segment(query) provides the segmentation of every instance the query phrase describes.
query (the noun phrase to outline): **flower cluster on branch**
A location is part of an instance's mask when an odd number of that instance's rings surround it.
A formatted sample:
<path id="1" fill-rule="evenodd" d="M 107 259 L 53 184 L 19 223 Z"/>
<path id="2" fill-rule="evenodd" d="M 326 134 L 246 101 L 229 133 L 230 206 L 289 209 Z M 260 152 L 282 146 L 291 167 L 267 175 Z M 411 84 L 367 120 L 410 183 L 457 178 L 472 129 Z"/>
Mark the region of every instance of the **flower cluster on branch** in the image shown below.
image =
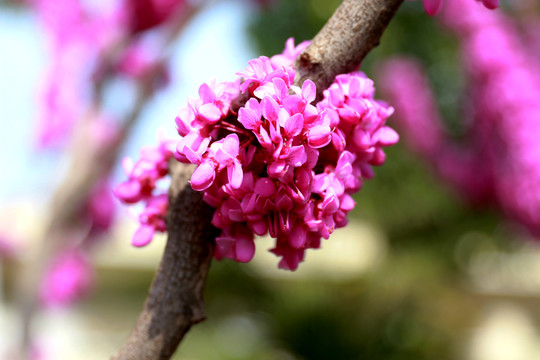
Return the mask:
<path id="1" fill-rule="evenodd" d="M 294 41 L 290 38 L 284 52 L 271 58 L 261 57 L 250 61 L 248 67 L 237 75 L 242 77 L 232 82 L 202 84 L 199 90 L 199 98 L 191 99 L 175 120 L 180 137 L 174 156 L 178 161 L 197 165 L 190 182 L 194 190 L 204 192 L 204 201 L 216 209 L 211 223 L 223 232 L 216 240 L 215 258 L 229 258 L 241 262 L 251 261 L 255 251 L 254 237 L 267 234 L 276 239 L 275 246 L 271 251 L 282 258 L 278 267 L 294 271 L 304 258 L 306 248 L 320 248 L 321 238 L 328 239 L 333 230 L 347 225 L 347 214 L 356 205 L 351 195 L 360 190 L 363 180 L 373 177 L 372 166 L 384 164 L 385 158 L 383 147 L 395 144 L 398 140 L 397 132 L 384 125 L 394 108 L 374 99 L 374 83 L 362 73 L 356 72 L 337 76 L 333 84 L 323 92 L 323 100 L 315 104 L 316 86 L 309 79 L 300 87 L 294 85 L 295 72 L 293 62 L 309 43 L 294 46 Z M 141 200 L 140 189 L 152 190 L 131 172 L 130 179 L 117 187 L 117 195 L 125 202 Z M 239 107 L 235 103 L 242 96 L 249 98 Z"/>

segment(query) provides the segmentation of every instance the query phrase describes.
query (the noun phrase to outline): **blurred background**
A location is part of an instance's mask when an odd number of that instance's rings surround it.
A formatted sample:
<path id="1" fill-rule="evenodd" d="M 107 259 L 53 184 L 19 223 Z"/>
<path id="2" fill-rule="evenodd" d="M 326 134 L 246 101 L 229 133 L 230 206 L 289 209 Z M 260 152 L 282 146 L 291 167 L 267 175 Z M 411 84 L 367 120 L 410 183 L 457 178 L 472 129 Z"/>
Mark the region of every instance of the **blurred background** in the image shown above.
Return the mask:
<path id="1" fill-rule="evenodd" d="M 379 98 L 396 105 L 397 112 L 388 123 L 399 131 L 403 141 L 386 151 L 387 161 L 355 197 L 357 205 L 346 228 L 337 230 L 319 251 L 310 251 L 297 272 L 277 270 L 277 258 L 265 250 L 272 247 L 271 239 L 257 239 L 257 255 L 249 265 L 214 261 L 206 287 L 207 320 L 190 330 L 174 359 L 412 359 L 527 360 L 540 358 L 540 249 L 537 235 L 538 215 L 527 215 L 539 208 L 540 178 L 524 178 L 534 172 L 518 167 L 523 150 L 507 160 L 505 147 L 512 144 L 501 134 L 494 145 L 480 136 L 488 121 L 504 125 L 506 115 L 482 110 L 516 100 L 503 91 L 486 103 L 477 96 L 497 82 L 478 75 L 473 62 L 506 53 L 483 42 L 486 51 L 474 58 L 470 45 L 476 19 L 463 13 L 463 24 L 449 22 L 451 7 L 437 17 L 428 17 L 419 1 L 405 1 L 378 46 L 360 68 L 375 80 Z M 100 94 L 99 106 L 112 120 L 108 126 L 121 128 L 139 100 L 137 90 L 147 79 L 136 69 L 161 67 L 163 59 L 134 62 L 125 70 L 115 63 L 116 78 L 99 90 L 100 74 L 111 74 L 95 64 L 114 55 L 124 61 L 115 49 L 129 50 L 132 42 L 143 43 L 151 58 L 153 48 L 166 54 L 163 84 L 154 87 L 118 149 L 118 157 L 138 157 L 139 147 L 156 144 L 158 127 L 168 138 L 175 135 L 174 118 L 189 96 L 196 96 L 199 84 L 214 78 L 227 81 L 246 66 L 249 59 L 281 52 L 287 38 L 294 37 L 297 43 L 313 37 L 340 3 L 335 0 L 257 1 L 225 0 L 184 2 L 192 11 L 174 37 L 167 37 L 168 18 L 148 23 L 110 17 L 130 29 L 112 29 L 121 34 L 90 42 L 100 50 L 80 50 L 81 39 L 70 40 L 65 28 L 55 28 L 55 21 L 69 17 L 57 9 L 75 2 L 93 14 L 110 11 L 106 1 L 19 2 L 0 1 L 0 163 L 3 167 L 0 190 L 0 359 L 13 359 L 24 334 L 20 311 L 22 274 L 37 260 L 48 237 L 55 196 L 73 171 L 73 147 L 66 144 L 74 126 L 56 119 L 62 134 L 44 134 L 54 125 L 43 125 L 43 114 L 52 109 L 81 105 L 73 111 L 84 118 L 84 108 L 94 109 L 91 92 Z M 165 236 L 158 236 L 147 248 L 133 248 L 129 242 L 137 224 L 131 212 L 114 199 L 115 219 L 89 246 L 86 241 L 94 225 L 66 226 L 66 232 L 85 235 L 75 243 L 84 255 L 85 284 L 65 295 L 36 295 L 42 300 L 33 316 L 30 347 L 36 359 L 107 359 L 122 343 L 136 321 L 164 247 Z M 518 46 L 524 57 L 537 59 L 538 44 L 532 40 L 540 27 L 539 6 L 533 1 L 505 1 L 490 21 L 512 50 Z M 431 86 L 431 113 L 421 107 L 423 101 L 417 90 L 407 91 L 408 99 L 398 99 L 392 89 L 408 82 L 392 72 L 388 58 L 405 56 L 425 78 L 410 85 Z M 503 55 L 507 62 L 496 66 L 501 72 L 516 60 L 532 82 L 540 78 L 535 64 Z M 467 155 L 452 158 L 463 165 L 460 172 L 445 171 L 446 147 L 464 149 Z M 411 133 L 412 119 L 400 119 L 398 103 L 418 105 L 418 129 Z M 125 176 L 117 160 L 110 170 L 110 184 L 119 184 Z M 417 144 L 423 134 L 437 140 L 437 152 Z M 428 122 L 440 119 L 441 132 L 430 135 Z M 540 162 L 538 150 L 526 158 L 531 169 Z M 53 97 L 54 86 L 67 86 L 69 95 Z M 528 121 L 540 121 L 533 105 L 519 105 L 530 110 Z M 526 210 L 510 201 L 515 198 L 531 200 Z M 470 176 L 486 180 L 473 186 L 463 185 Z M 96 86 L 93 90 L 78 88 L 85 78 Z M 537 139 L 540 132 L 524 125 L 530 139 Z M 523 183 L 537 184 L 515 193 L 508 192 Z M 73 28 L 89 16 L 71 19 Z M 68 274 L 58 283 L 74 285 Z M 75 141 L 76 149 L 88 146 L 87 141 Z M 50 285 L 45 275 L 36 286 Z M 492 133 L 508 134 L 491 124 Z M 78 81 L 72 80 L 78 70 L 83 74 Z M 540 88 L 540 81 L 531 85 L 531 89 Z M 107 30 L 106 21 L 96 28 Z"/>

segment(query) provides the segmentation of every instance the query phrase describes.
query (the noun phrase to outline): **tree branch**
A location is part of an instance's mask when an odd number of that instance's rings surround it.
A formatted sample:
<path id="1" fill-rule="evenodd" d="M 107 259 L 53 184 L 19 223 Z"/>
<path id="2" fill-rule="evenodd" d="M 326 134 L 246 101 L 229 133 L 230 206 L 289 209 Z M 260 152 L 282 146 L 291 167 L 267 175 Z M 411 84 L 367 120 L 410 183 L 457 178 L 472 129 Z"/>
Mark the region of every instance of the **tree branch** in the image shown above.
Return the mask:
<path id="1" fill-rule="evenodd" d="M 203 301 L 204 285 L 214 251 L 214 240 L 219 231 L 210 224 L 214 209 L 202 202 L 202 193 L 193 190 L 187 181 L 191 175 L 193 167 L 188 167 L 173 160 L 171 163 L 173 182 L 170 189 L 170 203 L 167 219 L 169 236 L 162 260 L 153 282 L 143 310 L 131 335 L 120 351 L 111 358 L 115 360 L 134 359 L 170 359 L 182 338 L 192 325 L 205 319 L 205 311 Z"/>
<path id="2" fill-rule="evenodd" d="M 371 49 L 378 45 L 383 32 L 401 4 L 404 0 L 344 0 L 333 15 L 318 34 L 314 38 L 309 46 L 298 58 L 295 64 L 296 74 L 295 83 L 301 84 L 308 79 L 312 80 L 317 86 L 317 101 L 322 98 L 322 91 L 332 83 L 336 75 L 350 72 L 355 70 L 360 66 L 361 62 Z"/>
<path id="3" fill-rule="evenodd" d="M 204 319 L 203 291 L 209 268 L 214 247 L 214 240 L 218 233 L 210 223 L 214 211 L 203 203 L 201 194 L 194 191 L 186 184 L 190 174 L 182 165 L 175 164 L 169 196 L 170 204 L 167 222 L 169 235 L 167 244 L 163 257 L 142 312 L 133 331 L 125 344 L 112 360 L 137 360 L 170 359 L 184 335 L 192 326 Z M 301 84 L 308 78 L 316 83 L 320 98 L 323 89 L 328 87 L 336 75 L 355 70 L 368 52 L 377 45 L 384 30 L 403 0 L 345 0 L 309 46 L 299 58 L 296 64 L 297 74 L 296 83 Z"/>

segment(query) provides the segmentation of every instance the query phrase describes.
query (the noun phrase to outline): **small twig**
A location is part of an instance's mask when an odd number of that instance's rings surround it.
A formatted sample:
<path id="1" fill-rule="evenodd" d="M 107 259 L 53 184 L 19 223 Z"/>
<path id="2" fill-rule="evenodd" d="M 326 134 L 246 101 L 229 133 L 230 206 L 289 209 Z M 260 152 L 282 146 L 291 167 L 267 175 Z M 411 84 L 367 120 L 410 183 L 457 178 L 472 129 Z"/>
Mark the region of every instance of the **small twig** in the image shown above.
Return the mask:
<path id="1" fill-rule="evenodd" d="M 212 210 L 205 207 L 201 195 L 193 191 L 186 183 L 188 173 L 184 170 L 175 170 L 172 174 L 171 190 L 169 196 L 171 206 L 168 215 L 168 240 L 161 264 L 156 274 L 143 310 L 135 327 L 125 344 L 112 360 L 163 360 L 170 359 L 184 335 L 192 326 L 204 319 L 203 290 L 208 273 L 214 242 L 216 234 L 215 229 L 211 226 Z M 300 57 L 296 65 L 298 74 L 296 83 L 301 84 L 308 78 L 314 81 L 320 91 L 328 86 L 336 75 L 355 70 L 368 52 L 377 45 L 384 30 L 403 0 L 345 0 L 325 26 L 314 39 L 312 43 Z M 246 99 L 233 102 L 240 104 Z"/>

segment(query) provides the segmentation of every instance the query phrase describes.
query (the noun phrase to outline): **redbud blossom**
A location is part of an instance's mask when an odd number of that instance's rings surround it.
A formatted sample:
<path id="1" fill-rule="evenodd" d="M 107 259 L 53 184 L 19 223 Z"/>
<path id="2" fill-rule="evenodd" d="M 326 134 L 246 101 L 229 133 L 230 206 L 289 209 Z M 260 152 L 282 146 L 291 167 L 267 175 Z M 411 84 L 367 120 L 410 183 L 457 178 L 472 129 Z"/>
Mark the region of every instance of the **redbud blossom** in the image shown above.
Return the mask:
<path id="1" fill-rule="evenodd" d="M 199 92 L 200 98 L 188 101 L 188 106 L 180 111 L 176 121 L 180 138 L 175 156 L 180 161 L 198 165 L 191 179 L 192 188 L 204 192 L 204 200 L 216 209 L 211 223 L 223 232 L 216 240 L 216 257 L 233 259 L 242 262 L 250 261 L 255 251 L 254 236 L 267 234 L 276 239 L 275 247 L 271 251 L 282 258 L 279 264 L 280 268 L 295 270 L 304 258 L 306 248 L 319 248 L 321 237 L 327 239 L 335 229 L 347 225 L 346 214 L 355 207 L 351 195 L 362 187 L 362 179 L 372 177 L 371 166 L 384 163 L 383 147 L 398 142 L 398 135 L 384 124 L 393 111 L 391 107 L 373 99 L 374 89 L 372 81 L 360 72 L 340 75 L 324 93 L 324 99 L 315 105 L 316 85 L 308 79 L 301 88 L 294 85 L 294 59 L 309 44 L 303 43 L 296 47 L 290 38 L 284 53 L 270 58 L 262 57 L 249 61 L 248 67 L 238 74 L 244 82 L 202 84 Z M 250 97 L 237 112 L 230 111 L 231 101 L 243 92 L 247 92 Z"/>
<path id="2" fill-rule="evenodd" d="M 295 72 L 293 62 L 309 43 L 305 42 L 295 47 L 293 39 L 288 39 L 284 53 L 270 58 L 264 56 L 249 61 L 248 67 L 237 74 L 242 77 L 232 82 L 202 84 L 199 89 L 199 98 L 189 100 L 187 107 L 180 110 L 176 119 L 177 129 L 180 136 L 174 156 L 178 161 L 197 165 L 190 181 L 192 188 L 203 193 L 203 200 L 215 209 L 211 223 L 223 232 L 216 239 L 215 258 L 231 258 L 239 262 L 249 262 L 255 254 L 255 236 L 268 234 L 277 240 L 271 252 L 281 257 L 279 268 L 295 270 L 304 258 L 306 249 L 320 248 L 321 238 L 328 239 L 335 229 L 347 225 L 347 214 L 355 205 L 351 195 L 360 190 L 363 179 L 373 177 L 372 166 L 383 164 L 385 157 L 382 148 L 398 142 L 398 133 L 385 125 L 386 119 L 393 113 L 393 108 L 373 98 L 375 90 L 372 81 L 359 72 L 337 76 L 333 84 L 323 92 L 323 100 L 315 104 L 316 85 L 308 79 L 299 87 L 294 85 Z M 154 214 L 165 214 L 149 208 L 148 201 L 153 195 L 155 181 L 163 175 L 156 175 L 155 166 L 172 156 L 168 151 L 164 152 L 153 150 L 152 156 L 144 156 L 127 172 L 129 179 L 115 189 L 116 195 L 127 204 L 147 200 L 146 216 L 140 218 L 141 226 L 134 236 L 134 244 L 140 246 L 148 243 L 156 230 L 161 231 L 161 223 L 153 218 Z M 249 97 L 239 109 L 233 109 L 232 102 L 243 93 Z"/>
<path id="3" fill-rule="evenodd" d="M 138 161 L 134 163 L 128 158 L 123 160 L 124 170 L 129 179 L 116 186 L 114 190 L 114 195 L 120 200 L 126 204 L 134 204 L 140 202 L 144 203 L 144 208 L 138 216 L 140 225 L 133 237 L 132 242 L 133 246 L 146 246 L 152 239 L 155 232 L 166 232 L 165 217 L 168 206 L 168 200 L 165 190 L 158 189 L 158 182 L 169 174 L 169 161 L 173 156 L 173 149 L 174 145 L 172 141 L 162 140 L 157 147 L 146 147 L 141 150 L 141 157 Z"/>

